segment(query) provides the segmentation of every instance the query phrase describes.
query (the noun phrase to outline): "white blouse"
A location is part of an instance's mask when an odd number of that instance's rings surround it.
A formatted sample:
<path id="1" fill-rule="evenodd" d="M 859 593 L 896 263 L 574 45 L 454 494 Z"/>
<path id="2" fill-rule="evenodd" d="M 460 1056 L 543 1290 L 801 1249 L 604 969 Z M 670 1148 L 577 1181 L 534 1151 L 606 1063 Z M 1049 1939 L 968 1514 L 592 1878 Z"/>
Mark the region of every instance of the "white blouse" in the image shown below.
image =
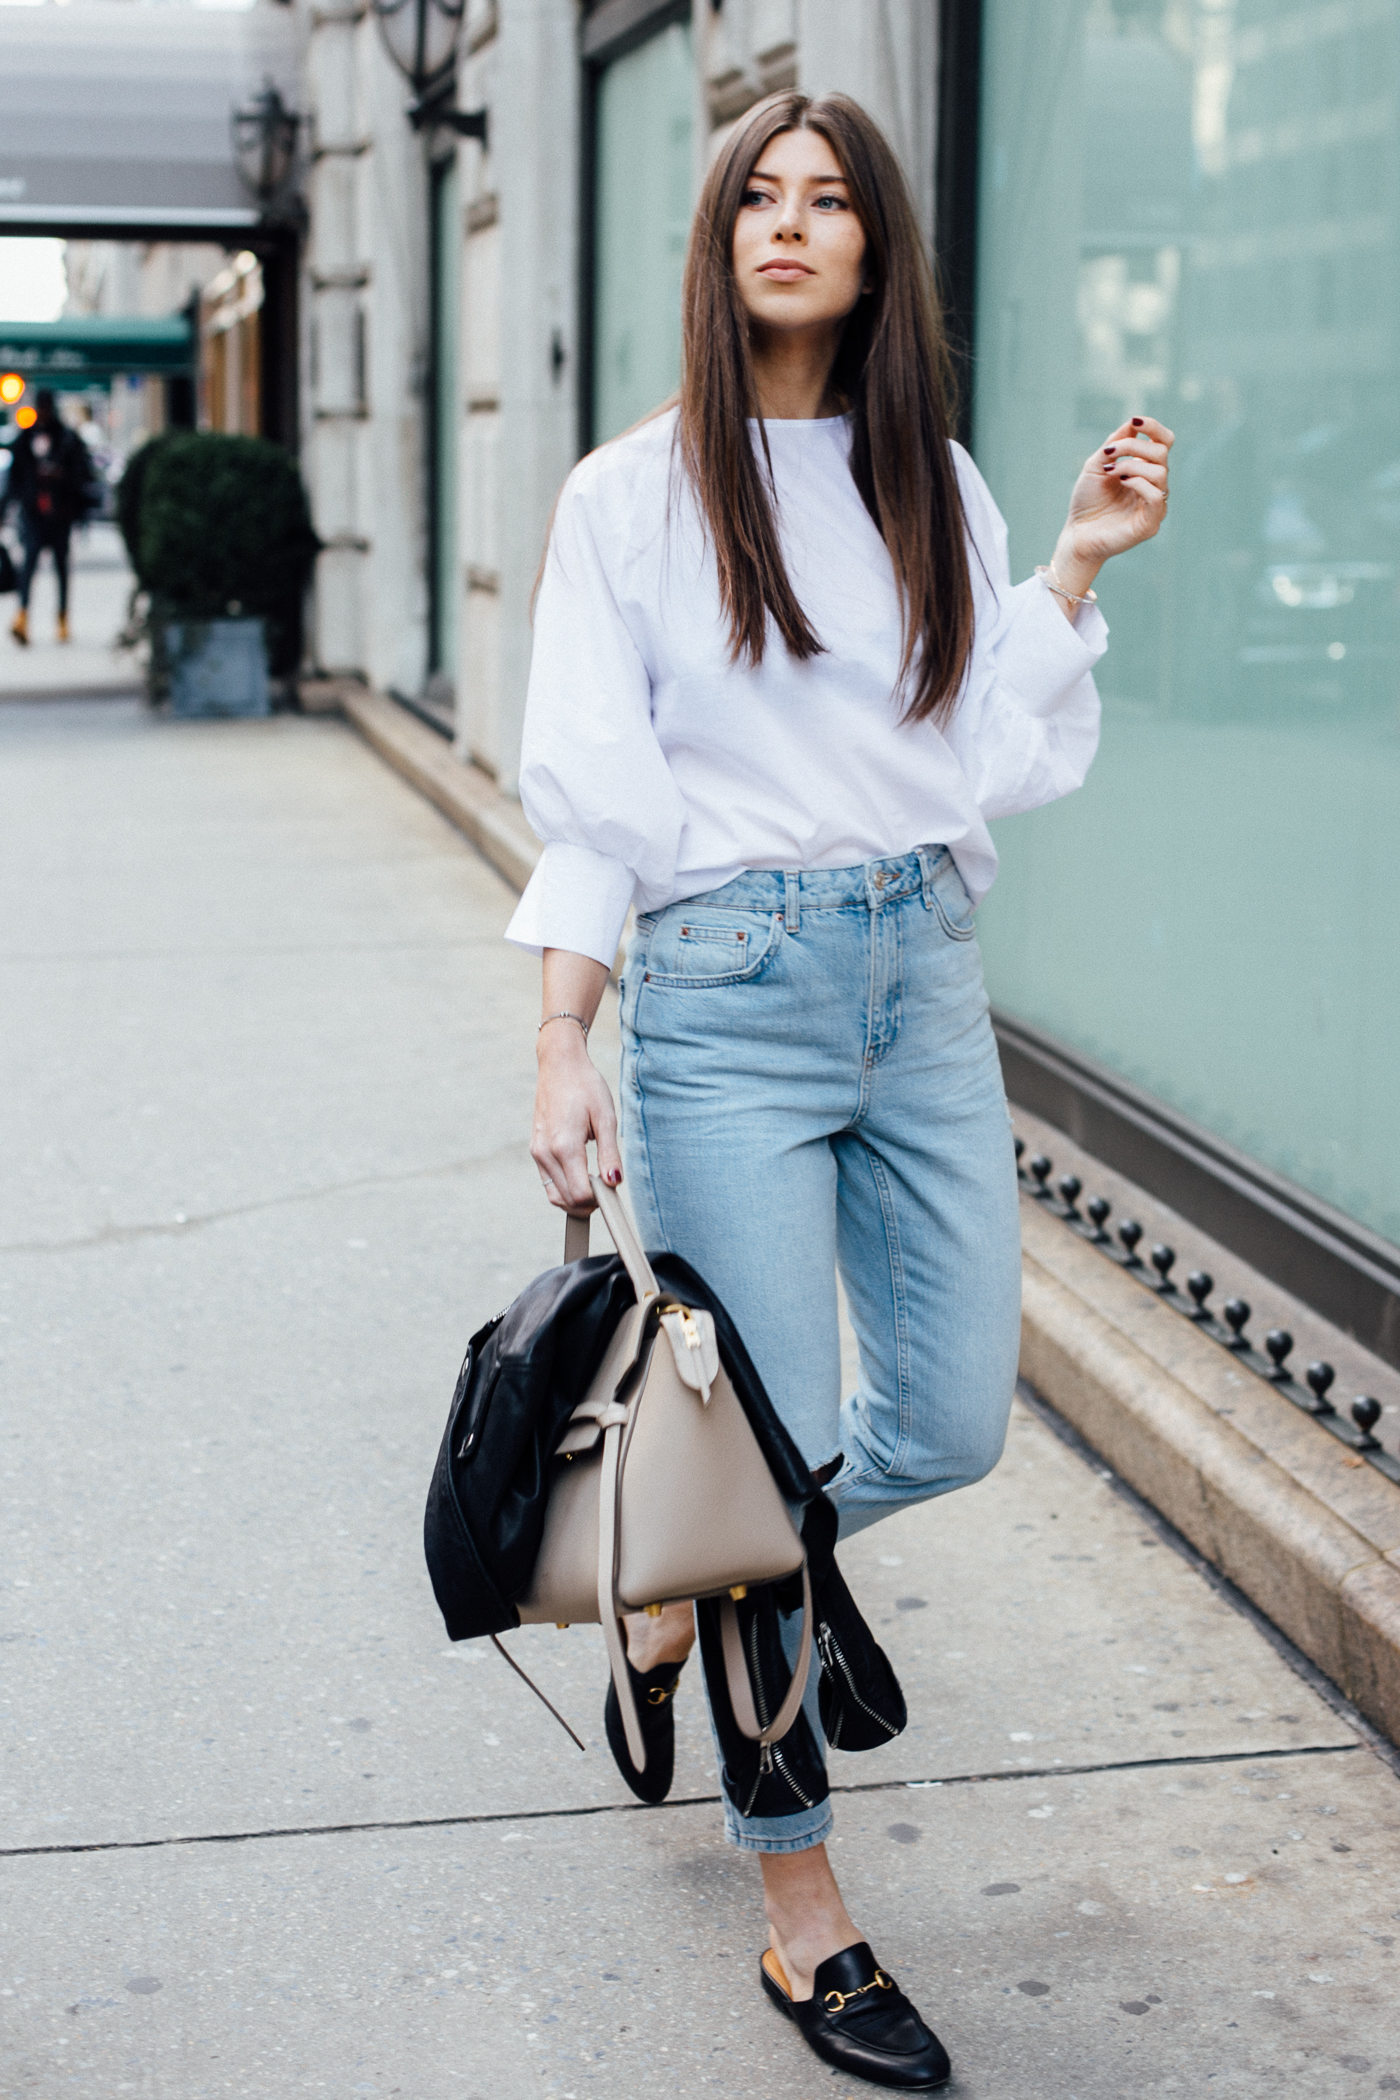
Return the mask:
<path id="1" fill-rule="evenodd" d="M 895 692 L 901 649 L 900 607 L 892 563 L 849 472 L 850 418 L 767 421 L 783 550 L 792 584 L 826 652 L 804 663 L 790 657 L 771 621 L 762 665 L 733 663 L 712 550 L 674 451 L 674 409 L 586 457 L 569 476 L 558 505 L 537 607 L 522 752 L 521 804 L 545 849 L 506 935 L 536 953 L 548 945 L 613 963 L 629 906 L 649 912 L 722 885 L 744 870 L 842 867 L 904 854 L 921 844 L 946 844 L 975 903 L 991 886 L 998 862 L 986 821 L 1042 805 L 1081 786 L 1098 745 L 1099 703 L 1091 672 L 1108 639 L 1098 608 L 1082 606 L 1073 626 L 1039 578 L 1011 587 L 1005 524 L 969 455 L 953 446 L 969 532 L 977 631 L 964 686 L 948 727 L 902 722 Z"/>

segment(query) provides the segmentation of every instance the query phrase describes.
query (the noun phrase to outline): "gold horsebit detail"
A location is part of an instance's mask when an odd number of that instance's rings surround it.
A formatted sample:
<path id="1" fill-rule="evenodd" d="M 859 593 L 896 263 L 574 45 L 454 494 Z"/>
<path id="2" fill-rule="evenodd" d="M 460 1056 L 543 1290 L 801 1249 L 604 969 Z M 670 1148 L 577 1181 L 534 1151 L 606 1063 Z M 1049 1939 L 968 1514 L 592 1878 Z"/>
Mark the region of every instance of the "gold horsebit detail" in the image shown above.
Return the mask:
<path id="1" fill-rule="evenodd" d="M 647 1694 L 647 1703 L 654 1707 L 665 1703 L 674 1697 L 678 1689 L 679 1676 L 667 1687 L 652 1687 Z"/>
<path id="2" fill-rule="evenodd" d="M 850 1993 L 832 1990 L 825 1993 L 822 2002 L 826 2011 L 833 2015 L 841 2013 L 849 2003 L 875 1989 L 895 1989 L 893 1981 L 877 1968 L 874 1978 L 864 1986 Z"/>

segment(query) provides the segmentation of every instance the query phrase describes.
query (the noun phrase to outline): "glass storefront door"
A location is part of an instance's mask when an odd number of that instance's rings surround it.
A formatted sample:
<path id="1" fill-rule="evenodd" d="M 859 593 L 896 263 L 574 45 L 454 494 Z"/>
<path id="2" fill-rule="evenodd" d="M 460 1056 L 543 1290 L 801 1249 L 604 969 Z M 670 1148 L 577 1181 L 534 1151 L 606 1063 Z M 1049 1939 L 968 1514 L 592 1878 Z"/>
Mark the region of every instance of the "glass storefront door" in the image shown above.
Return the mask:
<path id="1" fill-rule="evenodd" d="M 1113 637 L 1101 674 L 1103 747 L 1086 789 L 1063 804 L 995 827 L 1003 871 L 981 917 L 994 1002 L 1094 1057 L 1392 1241 L 1400 1241 L 1400 458 L 1400 9 L 1390 0 L 985 0 L 974 451 L 1010 523 L 1014 575 L 1048 559 L 1078 464 L 1125 415 L 1145 409 L 1176 429 L 1171 517 L 1158 541 L 1110 565 L 1098 586 Z"/>
<path id="2" fill-rule="evenodd" d="M 595 92 L 593 251 L 592 441 L 598 443 L 618 434 L 663 402 L 677 387 L 680 368 L 680 290 L 692 203 L 692 150 L 695 80 L 689 24 L 673 22 L 601 68 Z"/>

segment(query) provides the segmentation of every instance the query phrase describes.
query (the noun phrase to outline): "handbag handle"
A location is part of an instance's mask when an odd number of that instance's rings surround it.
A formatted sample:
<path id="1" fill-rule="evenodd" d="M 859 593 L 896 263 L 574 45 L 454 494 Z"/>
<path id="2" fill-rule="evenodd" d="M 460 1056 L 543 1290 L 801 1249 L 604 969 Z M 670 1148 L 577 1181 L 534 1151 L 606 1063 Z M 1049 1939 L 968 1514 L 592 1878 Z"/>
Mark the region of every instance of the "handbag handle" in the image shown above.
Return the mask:
<path id="1" fill-rule="evenodd" d="M 647 1756 L 628 1671 L 616 1592 L 622 1423 L 614 1419 L 605 1429 L 600 1476 L 598 1590 L 599 1612 L 631 1760 L 639 1771 L 645 1770 Z M 740 1731 L 767 1751 L 790 1731 L 801 1709 L 810 1665 L 813 1615 L 809 1568 L 803 1558 L 803 1622 L 796 1662 L 785 1698 L 770 1724 L 761 1724 L 755 1706 L 733 1602 L 726 1597 L 721 1606 L 722 1645 L 731 1703 Z M 632 1282 L 639 1305 L 660 1294 L 657 1280 L 617 1193 L 594 1174 L 589 1181 L 602 1218 Z M 586 1258 L 590 1243 L 590 1216 L 566 1215 L 564 1263 Z"/>
<path id="2" fill-rule="evenodd" d="M 633 1284 L 638 1302 L 659 1295 L 659 1286 L 629 1218 L 616 1192 L 597 1176 L 590 1174 L 590 1185 L 609 1234 Z M 590 1242 L 590 1217 L 568 1214 L 566 1218 L 564 1260 L 566 1264 L 587 1256 Z"/>

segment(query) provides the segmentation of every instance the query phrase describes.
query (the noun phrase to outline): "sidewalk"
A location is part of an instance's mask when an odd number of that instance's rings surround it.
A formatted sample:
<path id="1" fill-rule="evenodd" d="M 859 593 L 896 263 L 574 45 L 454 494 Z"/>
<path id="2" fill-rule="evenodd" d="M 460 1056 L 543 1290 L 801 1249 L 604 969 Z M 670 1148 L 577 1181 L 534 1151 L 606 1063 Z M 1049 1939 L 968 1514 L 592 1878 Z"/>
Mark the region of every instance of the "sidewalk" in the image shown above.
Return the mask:
<path id="1" fill-rule="evenodd" d="M 50 555 L 42 554 L 31 596 L 28 647 L 17 646 L 8 631 L 19 601 L 13 595 L 0 602 L 0 704 L 14 699 L 131 694 L 142 688 L 143 673 L 137 653 L 116 649 L 115 638 L 125 623 L 133 580 L 118 529 L 111 521 L 99 520 L 74 531 L 70 561 L 70 643 L 60 645 L 55 638 L 57 587 Z M 12 516 L 10 540 L 18 562 Z"/>
<path id="2" fill-rule="evenodd" d="M 762 2001 L 753 1970 L 764 1940 L 755 1871 L 723 1846 L 698 1689 L 682 1692 L 677 1789 L 664 1810 L 634 1808 L 600 1740 L 604 1670 L 596 1628 L 522 1630 L 510 1640 L 591 1745 L 582 1759 L 492 1652 L 447 1647 L 420 1561 L 421 1501 L 465 1336 L 560 1250 L 526 1153 L 536 972 L 502 941 L 509 887 L 339 720 L 173 725 L 126 701 L 0 707 L 0 850 L 5 888 L 0 1354 L 5 1404 L 3 1769 L 0 1785 L 0 2095 L 337 2096 L 663 2100 L 681 2092 L 782 2100 L 871 2091 L 828 2075 Z M 907 1687 L 912 1726 L 887 1752 L 836 1760 L 837 1861 L 854 1913 L 953 2051 L 958 2100 L 1116 2100 L 1127 2094 L 1360 2095 L 1400 2091 L 1400 2013 L 1394 1990 L 1400 1783 L 1357 1732 L 1151 1521 L 1028 1407 L 1018 1406 L 1005 1462 L 986 1484 L 863 1533 L 842 1559 Z M 606 1007 L 593 1044 L 615 1059 L 616 1015 Z"/>

